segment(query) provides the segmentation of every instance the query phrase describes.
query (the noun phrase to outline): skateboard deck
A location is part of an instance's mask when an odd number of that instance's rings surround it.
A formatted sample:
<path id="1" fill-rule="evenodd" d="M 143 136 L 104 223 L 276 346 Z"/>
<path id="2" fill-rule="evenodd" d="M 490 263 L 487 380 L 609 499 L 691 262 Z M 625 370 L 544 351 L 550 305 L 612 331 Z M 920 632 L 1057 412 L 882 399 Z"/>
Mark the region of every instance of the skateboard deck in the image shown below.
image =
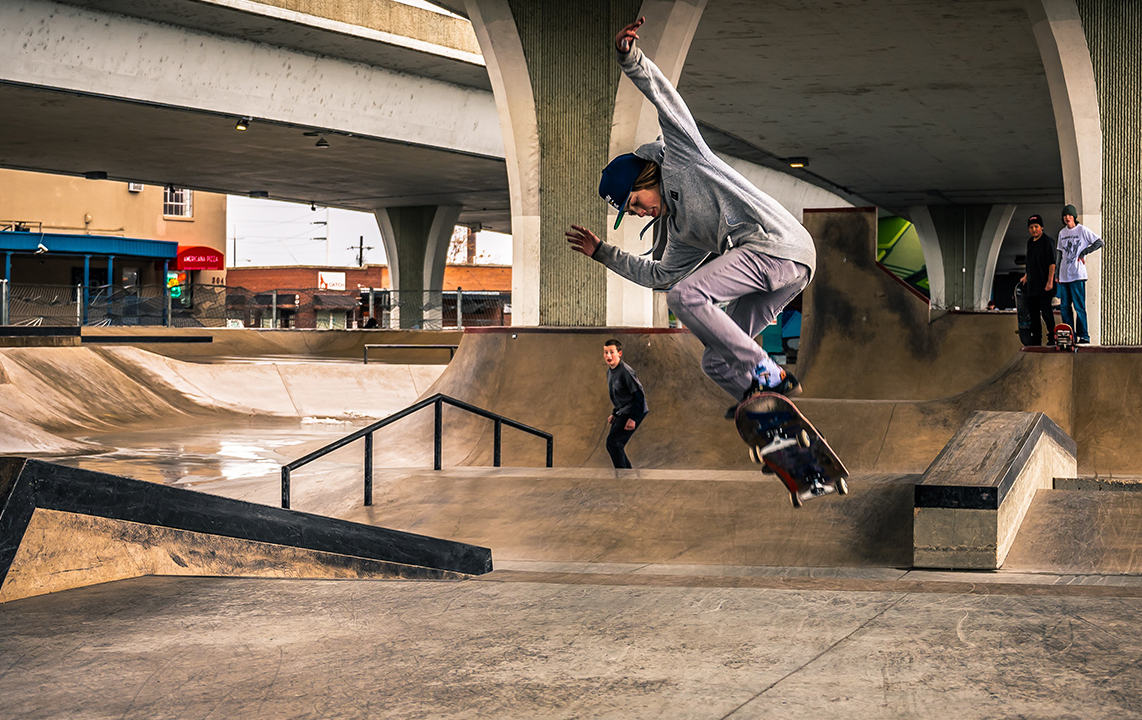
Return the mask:
<path id="1" fill-rule="evenodd" d="M 1073 331 L 1070 325 L 1065 323 L 1059 323 L 1054 328 L 1055 345 L 1058 350 L 1063 351 L 1069 351 L 1073 352 L 1077 350 L 1074 340 Z"/>
<path id="2" fill-rule="evenodd" d="M 821 435 L 788 398 L 776 393 L 762 392 L 745 399 L 738 406 L 735 417 L 736 427 L 748 447 L 751 459 L 764 465 L 779 477 L 790 493 L 793 507 L 801 507 L 805 500 L 835 493 L 845 495 L 848 490 L 845 479 L 849 474 L 846 468 Z"/>
<path id="3" fill-rule="evenodd" d="M 1016 304 L 1017 318 L 1017 324 L 1020 341 L 1023 346 L 1031 346 L 1034 342 L 1034 337 L 1032 329 L 1032 322 L 1037 323 L 1039 319 L 1032 316 L 1032 312 L 1021 283 L 1016 283 L 1014 294 Z"/>

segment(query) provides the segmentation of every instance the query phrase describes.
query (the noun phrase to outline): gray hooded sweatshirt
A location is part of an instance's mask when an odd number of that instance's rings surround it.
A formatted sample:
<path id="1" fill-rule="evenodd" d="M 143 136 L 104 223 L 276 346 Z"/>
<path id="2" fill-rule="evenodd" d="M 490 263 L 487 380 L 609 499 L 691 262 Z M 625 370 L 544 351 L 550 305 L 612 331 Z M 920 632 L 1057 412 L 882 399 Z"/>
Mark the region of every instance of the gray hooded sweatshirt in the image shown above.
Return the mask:
<path id="1" fill-rule="evenodd" d="M 656 107 L 662 135 L 657 141 L 640 146 L 634 153 L 639 157 L 659 163 L 662 173 L 661 189 L 666 212 L 658 221 L 653 257 L 636 256 L 607 243 L 601 243 L 593 256 L 611 270 L 641 286 L 667 289 L 691 273 L 709 254 L 721 255 L 733 247 L 744 247 L 766 255 L 791 260 L 815 270 L 816 250 L 811 236 L 792 214 L 715 155 L 700 135 L 697 124 L 678 92 L 638 47 L 618 58 L 623 71 Z"/>

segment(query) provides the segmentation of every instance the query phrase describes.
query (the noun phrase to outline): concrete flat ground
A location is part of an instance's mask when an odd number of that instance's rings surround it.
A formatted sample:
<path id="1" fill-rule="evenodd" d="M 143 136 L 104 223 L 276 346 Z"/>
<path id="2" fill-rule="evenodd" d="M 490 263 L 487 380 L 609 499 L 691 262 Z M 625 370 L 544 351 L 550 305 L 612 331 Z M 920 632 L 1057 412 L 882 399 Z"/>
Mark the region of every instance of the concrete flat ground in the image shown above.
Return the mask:
<path id="1" fill-rule="evenodd" d="M 1085 585 L 1073 578 L 984 576 L 989 582 L 871 569 L 815 576 L 811 571 L 689 570 L 689 574 L 538 572 L 522 567 L 463 582 L 331 581 L 141 578 L 0 605 L 0 718 L 344 718 L 377 717 L 428 718 L 852 718 L 1137 717 L 1142 706 L 1142 632 L 1135 621 L 1142 608 L 1140 585 Z"/>

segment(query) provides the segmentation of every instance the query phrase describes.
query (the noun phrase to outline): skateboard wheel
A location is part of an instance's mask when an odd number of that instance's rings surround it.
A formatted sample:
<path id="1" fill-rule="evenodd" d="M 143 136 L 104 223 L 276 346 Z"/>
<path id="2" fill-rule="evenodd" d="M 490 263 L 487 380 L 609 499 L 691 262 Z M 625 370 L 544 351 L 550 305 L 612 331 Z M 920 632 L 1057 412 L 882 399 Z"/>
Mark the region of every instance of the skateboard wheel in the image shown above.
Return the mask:
<path id="1" fill-rule="evenodd" d="M 811 441 L 809 436 L 806 430 L 802 429 L 798 432 L 797 439 L 798 444 L 802 447 L 806 448 L 810 446 Z"/>
<path id="2" fill-rule="evenodd" d="M 759 452 L 759 448 L 755 445 L 750 445 L 749 448 L 749 456 L 752 462 L 760 464 L 764 462 Z"/>
<path id="3" fill-rule="evenodd" d="M 836 487 L 838 495 L 847 495 L 848 493 L 847 481 L 843 478 L 839 478 L 836 483 Z"/>
<path id="4" fill-rule="evenodd" d="M 791 501 L 794 508 L 801 508 L 803 504 L 802 500 L 799 496 L 795 494 L 790 494 Z"/>

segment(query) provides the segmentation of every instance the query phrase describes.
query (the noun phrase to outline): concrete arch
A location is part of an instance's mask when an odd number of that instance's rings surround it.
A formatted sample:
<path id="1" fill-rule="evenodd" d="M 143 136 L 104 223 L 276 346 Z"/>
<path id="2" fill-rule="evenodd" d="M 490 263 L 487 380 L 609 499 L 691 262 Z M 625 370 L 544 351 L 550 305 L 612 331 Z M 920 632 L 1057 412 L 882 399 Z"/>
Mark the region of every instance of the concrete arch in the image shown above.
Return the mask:
<path id="1" fill-rule="evenodd" d="M 442 318 L 441 292 L 443 288 L 443 278 L 449 243 L 461 210 L 460 206 L 412 206 L 383 208 L 377 209 L 374 213 L 379 226 L 388 261 L 392 289 L 398 293 L 397 299 L 400 303 L 399 327 L 404 328 L 417 328 L 427 325 L 438 326 Z M 415 293 L 421 291 L 423 295 L 420 302 L 401 297 L 400 293 Z"/>
<path id="2" fill-rule="evenodd" d="M 1060 148 L 1066 202 L 1074 204 L 1082 217 L 1082 223 L 1098 235 L 1102 233 L 1102 208 L 1103 178 L 1101 117 L 1092 61 L 1078 8 L 1073 0 L 1026 0 L 1025 4 L 1042 60 L 1050 91 Z M 1101 335 L 1101 255 L 1093 252 L 1087 259 L 1087 293 L 1088 325 L 1093 343 L 1098 343 Z"/>
<path id="3" fill-rule="evenodd" d="M 930 307 L 942 309 L 947 307 L 943 256 L 938 237 L 935 223 L 927 206 L 914 206 L 909 208 L 909 218 L 916 228 L 924 257 L 929 281 Z"/>
<path id="4" fill-rule="evenodd" d="M 526 59 L 516 23 L 507 0 L 466 0 L 465 7 L 478 39 L 492 85 L 503 139 L 512 216 L 513 259 L 512 292 L 514 325 L 535 326 L 539 321 L 540 272 L 540 148 L 534 95 Z"/>
<path id="5" fill-rule="evenodd" d="M 997 259 L 1006 233 L 1017 206 L 1011 203 L 1010 205 L 992 205 L 980 240 L 974 266 L 975 280 L 974 284 L 975 294 L 973 309 L 980 310 L 985 309 L 991 296 Z"/>

